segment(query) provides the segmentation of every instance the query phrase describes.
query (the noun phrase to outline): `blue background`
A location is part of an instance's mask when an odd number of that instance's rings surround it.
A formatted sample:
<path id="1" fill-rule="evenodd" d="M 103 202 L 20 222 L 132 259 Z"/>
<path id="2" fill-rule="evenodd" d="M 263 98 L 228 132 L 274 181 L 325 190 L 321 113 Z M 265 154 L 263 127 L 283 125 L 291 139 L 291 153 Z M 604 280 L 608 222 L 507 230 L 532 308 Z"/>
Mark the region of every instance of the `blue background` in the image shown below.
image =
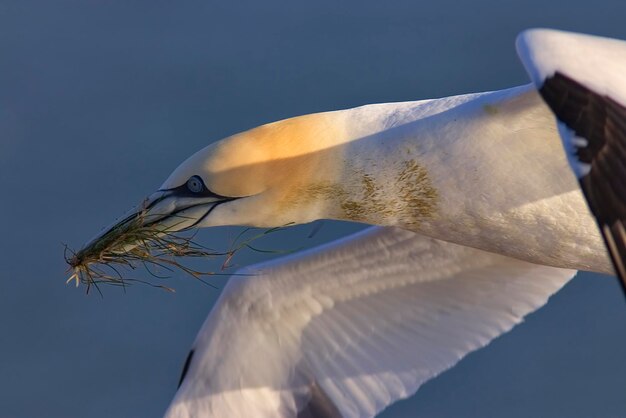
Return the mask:
<path id="1" fill-rule="evenodd" d="M 513 48 L 514 36 L 525 27 L 546 26 L 626 38 L 625 1 L 526 0 L 522 3 L 491 0 L 458 1 L 286 1 L 81 1 L 0 1 L 0 217 L 3 235 L 0 241 L 0 417 L 156 417 L 163 412 L 174 393 L 184 357 L 219 292 L 182 275 L 166 282 L 177 289 L 176 295 L 138 285 L 124 293 L 116 288 L 104 288 L 104 297 L 67 286 L 62 242 L 78 247 L 103 227 L 154 190 L 184 158 L 214 140 L 270 121 L 301 114 L 378 102 L 410 100 L 509 87 L 528 82 Z M 460 362 L 456 367 L 423 386 L 417 395 L 386 410 L 384 417 L 429 417 L 626 416 L 626 306 L 615 279 L 582 273 L 521 326 Z M 359 228 L 355 225 L 327 223 L 316 237 L 309 239 L 310 225 L 271 236 L 262 243 L 265 248 L 293 248 L 321 243 Z M 235 227 L 201 232 L 201 242 L 224 250 L 237 232 Z M 235 258 L 238 265 L 269 257 L 247 252 Z M 212 281 L 221 287 L 226 278 L 216 276 Z M 219 259 L 202 267 L 219 268 Z"/>

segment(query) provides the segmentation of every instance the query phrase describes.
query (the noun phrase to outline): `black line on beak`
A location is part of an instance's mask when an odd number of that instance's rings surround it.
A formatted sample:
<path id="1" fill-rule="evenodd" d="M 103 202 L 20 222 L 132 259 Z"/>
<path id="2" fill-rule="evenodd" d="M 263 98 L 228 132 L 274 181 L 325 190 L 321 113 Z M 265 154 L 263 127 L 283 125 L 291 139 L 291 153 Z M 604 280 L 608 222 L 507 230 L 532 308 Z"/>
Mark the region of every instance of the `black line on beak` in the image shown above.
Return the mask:
<path id="1" fill-rule="evenodd" d="M 172 213 L 164 215 L 163 217 L 144 225 L 144 227 L 149 227 L 168 218 L 176 216 L 179 213 L 194 207 L 212 203 L 212 205 L 207 211 L 204 215 L 197 220 L 191 225 L 180 230 L 182 231 L 187 230 L 192 228 L 205 219 L 218 205 L 231 201 L 238 199 L 239 198 L 224 198 L 224 200 L 206 203 L 201 203 L 194 205 L 187 206 L 174 211 Z"/>
<path id="2" fill-rule="evenodd" d="M 226 202 L 231 201 L 236 199 L 229 199 L 227 200 L 219 201 L 209 208 L 206 213 L 190 226 L 184 229 L 190 229 L 194 227 L 208 217 L 211 212 L 219 205 Z"/>

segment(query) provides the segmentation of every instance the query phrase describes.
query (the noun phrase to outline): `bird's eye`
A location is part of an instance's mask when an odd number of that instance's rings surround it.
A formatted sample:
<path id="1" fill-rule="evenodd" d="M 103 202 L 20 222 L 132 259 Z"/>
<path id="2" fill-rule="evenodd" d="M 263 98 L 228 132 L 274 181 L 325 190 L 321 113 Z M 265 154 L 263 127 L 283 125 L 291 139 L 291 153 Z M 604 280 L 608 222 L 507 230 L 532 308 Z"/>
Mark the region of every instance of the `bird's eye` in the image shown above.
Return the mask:
<path id="1" fill-rule="evenodd" d="M 204 188 L 202 180 L 197 176 L 191 176 L 187 182 L 187 187 L 191 192 L 196 193 L 200 193 L 203 189 Z"/>

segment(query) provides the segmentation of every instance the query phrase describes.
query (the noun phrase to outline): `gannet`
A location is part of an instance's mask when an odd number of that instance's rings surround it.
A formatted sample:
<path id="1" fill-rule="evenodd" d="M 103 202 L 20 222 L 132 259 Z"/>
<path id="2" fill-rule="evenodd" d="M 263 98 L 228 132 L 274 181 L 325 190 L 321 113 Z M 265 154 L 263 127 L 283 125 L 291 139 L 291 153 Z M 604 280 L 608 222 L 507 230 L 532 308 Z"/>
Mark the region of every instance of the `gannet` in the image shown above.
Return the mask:
<path id="1" fill-rule="evenodd" d="M 530 30 L 518 37 L 518 50 L 535 83 L 505 90 L 410 102 L 378 104 L 302 116 L 264 125 L 213 143 L 181 163 L 157 191 L 116 226 L 138 219 L 144 227 L 172 231 L 223 225 L 279 226 L 322 219 L 336 219 L 378 225 L 332 244 L 250 267 L 232 277 L 201 329 L 184 366 L 180 387 L 165 415 L 169 418 L 212 417 L 372 417 L 391 403 L 414 393 L 420 385 L 508 330 L 541 305 L 580 270 L 613 273 L 602 238 L 577 181 L 578 176 L 601 227 L 609 226 L 605 234 L 616 262 L 622 261 L 624 208 L 622 151 L 626 149 L 623 108 L 626 97 L 626 42 L 546 30 Z M 88 243 L 84 251 L 105 248 L 120 228 L 113 226 Z M 575 100 L 581 85 L 593 106 L 592 110 Z M 566 157 L 559 132 L 569 153 L 571 143 L 580 148 L 578 154 Z M 594 63 L 590 71 L 584 66 L 574 55 Z M 609 116 L 587 129 L 599 114 Z M 572 108 L 584 117 L 571 119 Z M 119 253 L 133 246 L 126 240 Z M 552 109 L 560 120 L 558 129 Z"/>

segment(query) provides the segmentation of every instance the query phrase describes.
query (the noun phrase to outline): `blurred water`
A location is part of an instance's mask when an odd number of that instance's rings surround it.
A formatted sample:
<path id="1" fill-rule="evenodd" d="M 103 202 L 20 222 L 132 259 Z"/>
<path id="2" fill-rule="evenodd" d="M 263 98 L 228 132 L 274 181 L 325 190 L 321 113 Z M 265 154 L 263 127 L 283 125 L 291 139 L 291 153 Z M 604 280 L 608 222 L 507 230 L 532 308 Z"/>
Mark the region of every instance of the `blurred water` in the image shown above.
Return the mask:
<path id="1" fill-rule="evenodd" d="M 0 209 L 4 235 L 0 243 L 0 417 L 159 417 L 173 395 L 185 353 L 219 292 L 185 277 L 172 280 L 176 295 L 144 287 L 105 290 L 105 298 L 66 286 L 62 241 L 76 248 L 106 224 L 154 190 L 181 160 L 213 140 L 263 123 L 294 115 L 376 102 L 408 100 L 507 87 L 527 82 L 512 45 L 517 31 L 532 26 L 547 26 L 626 38 L 624 1 L 542 1 L 508 2 L 491 0 L 419 2 L 413 1 L 294 2 L 273 0 L 260 2 L 162 1 L 6 1 L 0 1 Z M 626 416 L 626 307 L 615 280 L 582 273 L 543 309 L 529 317 L 526 323 L 424 386 L 416 396 L 387 410 L 383 417 L 536 416 Z M 312 226 L 303 226 L 268 239 L 264 245 L 271 248 L 291 248 L 323 242 L 359 228 L 355 225 L 336 224 L 325 228 L 313 239 L 306 238 Z M 231 228 L 201 232 L 200 241 L 223 249 L 236 233 Z M 254 253 L 240 256 L 236 263 L 243 264 L 264 258 Z"/>

